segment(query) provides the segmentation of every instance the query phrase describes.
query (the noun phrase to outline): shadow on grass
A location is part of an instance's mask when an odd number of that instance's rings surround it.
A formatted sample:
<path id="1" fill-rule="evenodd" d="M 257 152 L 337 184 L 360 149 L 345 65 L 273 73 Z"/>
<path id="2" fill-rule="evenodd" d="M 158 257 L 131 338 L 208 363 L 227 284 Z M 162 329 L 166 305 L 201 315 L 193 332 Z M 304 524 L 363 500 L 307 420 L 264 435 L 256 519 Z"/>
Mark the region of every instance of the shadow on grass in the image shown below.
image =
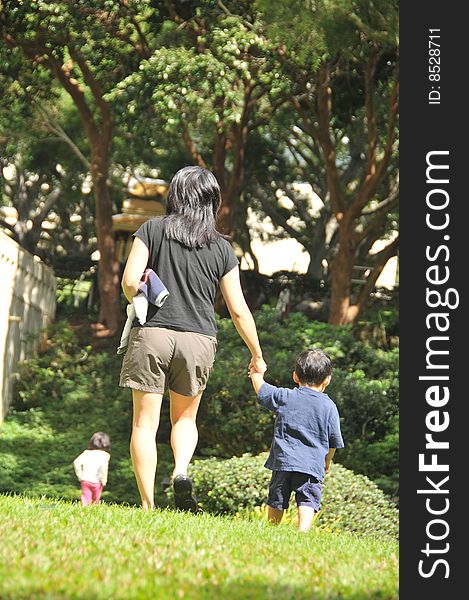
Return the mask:
<path id="1" fill-rule="evenodd" d="M 40 435 L 32 429 L 9 433 L 0 437 L 0 493 L 13 493 L 31 496 L 42 496 L 53 499 L 76 500 L 80 497 L 80 485 L 74 472 L 73 461 L 85 448 L 88 436 L 88 430 L 81 435 L 82 425 L 58 432 L 53 430 Z M 102 499 L 106 502 L 121 504 L 140 505 L 140 500 L 132 468 L 129 452 L 129 435 L 114 436 L 109 469 L 108 485 L 104 489 Z M 172 469 L 172 450 L 167 446 L 159 444 L 159 465 L 157 475 L 155 498 L 158 506 L 167 506 L 167 499 L 163 492 L 162 481 L 167 478 Z M 80 438 L 85 440 L 79 445 Z"/>
<path id="2" fill-rule="evenodd" d="M 398 595 L 389 595 L 380 590 L 355 590 L 347 592 L 341 591 L 336 592 L 327 589 L 327 581 L 324 582 L 324 589 L 320 590 L 298 585 L 281 585 L 276 580 L 267 583 L 243 579 L 217 584 L 195 582 L 190 586 L 182 582 L 174 581 L 173 588 L 146 585 L 144 590 L 129 589 L 121 590 L 119 594 L 106 592 L 104 586 L 99 592 L 90 590 L 55 590 L 50 586 L 36 585 L 32 582 L 24 586 L 22 591 L 18 589 L 11 594 L 7 593 L 1 596 L 5 600 L 23 600 L 52 598 L 59 600 L 82 599 L 85 592 L 87 600 L 103 600 L 107 599 L 118 600 L 147 600 L 151 599 L 166 600 L 173 600 L 177 598 L 186 598 L 190 600 L 397 600 Z"/>

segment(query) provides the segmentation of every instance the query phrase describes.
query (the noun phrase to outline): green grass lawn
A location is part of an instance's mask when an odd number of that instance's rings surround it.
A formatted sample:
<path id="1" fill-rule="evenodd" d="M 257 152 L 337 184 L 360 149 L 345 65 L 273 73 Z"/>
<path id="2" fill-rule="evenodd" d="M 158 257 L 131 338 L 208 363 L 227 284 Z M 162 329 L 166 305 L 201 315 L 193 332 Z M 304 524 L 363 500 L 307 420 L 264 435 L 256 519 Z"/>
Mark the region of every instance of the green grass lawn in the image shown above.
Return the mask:
<path id="1" fill-rule="evenodd" d="M 0 495 L 0 598 L 7 599 L 131 599 L 160 600 L 184 598 L 197 599 L 282 599 L 314 600 L 333 599 L 398 599 L 398 545 L 390 539 L 372 539 L 345 533 L 335 534 L 313 528 L 309 534 L 299 534 L 293 526 L 273 527 L 266 523 L 203 514 L 195 516 L 166 509 L 145 513 L 141 509 L 119 505 L 103 504 L 97 507 L 83 508 L 77 503 Z"/>

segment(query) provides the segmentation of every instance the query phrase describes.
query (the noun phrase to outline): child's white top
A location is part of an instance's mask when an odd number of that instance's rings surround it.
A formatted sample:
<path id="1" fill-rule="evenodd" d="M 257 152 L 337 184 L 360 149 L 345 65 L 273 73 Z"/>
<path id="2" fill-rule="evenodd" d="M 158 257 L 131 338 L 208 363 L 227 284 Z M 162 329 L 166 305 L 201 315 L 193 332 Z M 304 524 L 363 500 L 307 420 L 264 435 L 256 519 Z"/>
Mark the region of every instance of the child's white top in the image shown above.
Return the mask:
<path id="1" fill-rule="evenodd" d="M 110 458 L 110 454 L 103 450 L 89 450 L 87 449 L 76 458 L 73 464 L 78 479 L 92 483 L 101 483 L 106 486 L 108 471 L 108 465 Z"/>

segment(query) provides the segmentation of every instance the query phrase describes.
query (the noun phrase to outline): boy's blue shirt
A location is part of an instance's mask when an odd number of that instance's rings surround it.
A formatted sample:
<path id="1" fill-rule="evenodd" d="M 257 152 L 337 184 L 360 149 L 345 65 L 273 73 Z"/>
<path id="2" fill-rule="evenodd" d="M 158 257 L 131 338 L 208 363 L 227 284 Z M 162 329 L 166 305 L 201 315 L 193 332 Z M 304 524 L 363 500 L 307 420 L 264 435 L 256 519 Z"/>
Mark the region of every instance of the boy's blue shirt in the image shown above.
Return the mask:
<path id="1" fill-rule="evenodd" d="M 265 464 L 270 470 L 295 471 L 312 475 L 321 482 L 324 478 L 325 472 L 325 458 L 330 448 L 343 448 L 344 444 L 341 433 L 339 415 L 336 405 L 327 394 L 302 386 L 292 389 L 276 387 L 265 382 L 259 390 L 257 400 L 260 405 L 276 413 L 273 438 L 269 456 Z"/>

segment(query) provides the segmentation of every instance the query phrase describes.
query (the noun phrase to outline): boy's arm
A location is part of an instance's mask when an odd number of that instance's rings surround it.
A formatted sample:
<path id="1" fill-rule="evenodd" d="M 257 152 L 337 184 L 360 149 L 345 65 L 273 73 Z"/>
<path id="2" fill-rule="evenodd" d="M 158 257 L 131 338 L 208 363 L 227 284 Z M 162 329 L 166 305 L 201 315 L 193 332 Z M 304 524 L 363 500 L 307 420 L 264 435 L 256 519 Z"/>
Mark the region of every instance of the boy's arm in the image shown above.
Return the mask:
<path id="1" fill-rule="evenodd" d="M 250 376 L 253 387 L 256 394 L 258 394 L 261 387 L 265 382 L 264 379 L 263 374 L 259 373 L 252 368 L 250 370 Z"/>
<path id="2" fill-rule="evenodd" d="M 284 388 L 278 388 L 266 382 L 265 381 L 263 375 L 255 370 L 254 367 L 251 366 L 249 376 L 251 379 L 253 387 L 257 395 L 257 402 L 265 408 L 273 412 L 278 412 L 279 406 L 284 403 L 285 399 L 283 396 Z"/>
<path id="3" fill-rule="evenodd" d="M 328 453 L 326 454 L 325 461 L 325 472 L 329 474 L 330 470 L 332 459 L 336 451 L 336 449 L 334 448 L 330 448 Z"/>

